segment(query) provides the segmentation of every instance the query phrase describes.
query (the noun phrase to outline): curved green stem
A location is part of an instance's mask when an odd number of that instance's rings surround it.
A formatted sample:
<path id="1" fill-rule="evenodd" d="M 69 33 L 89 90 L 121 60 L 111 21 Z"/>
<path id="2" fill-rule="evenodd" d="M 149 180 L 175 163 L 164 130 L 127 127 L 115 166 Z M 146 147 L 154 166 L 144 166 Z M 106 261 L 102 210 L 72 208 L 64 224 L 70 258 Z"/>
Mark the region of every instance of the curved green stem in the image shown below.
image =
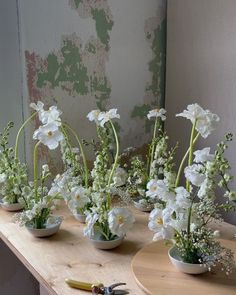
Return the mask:
<path id="1" fill-rule="evenodd" d="M 84 178 L 85 186 L 87 189 L 88 185 L 88 176 L 89 172 L 86 159 L 82 144 L 78 135 L 74 129 L 67 124 L 65 123 L 61 124 L 66 127 L 69 131 L 70 130 L 75 137 L 79 145 L 80 150 L 82 157 L 84 168 L 85 175 Z"/>
<path id="2" fill-rule="evenodd" d="M 34 149 L 33 164 L 34 162 L 34 184 L 35 198 L 37 201 L 38 197 L 38 146 L 39 146 L 41 142 L 39 141 L 38 141 L 35 146 Z"/>
<path id="3" fill-rule="evenodd" d="M 119 154 L 119 142 L 117 133 L 115 129 L 114 125 L 110 119 L 109 121 L 110 123 L 113 131 L 116 143 L 116 152 L 114 161 L 111 172 L 109 176 L 108 183 L 108 188 L 110 185 L 117 165 Z M 107 202 L 107 207 L 110 208 L 111 204 L 111 199 L 109 195 Z"/>
<path id="4" fill-rule="evenodd" d="M 176 188 L 179 185 L 180 177 L 181 176 L 184 165 L 185 162 L 187 158 L 190 151 L 190 147 L 189 147 L 184 156 L 182 159 L 182 160 L 179 167 L 176 179 L 175 186 Z M 200 134 L 198 133 L 194 139 L 193 142 L 193 144 L 195 144 Z"/>
<path id="5" fill-rule="evenodd" d="M 193 124 L 190 138 L 189 151 L 188 166 L 191 166 L 193 161 L 193 153 L 194 141 L 194 137 L 195 131 L 197 120 L 195 120 Z M 188 179 L 186 182 L 186 188 L 189 193 L 190 191 L 190 183 Z"/>
<path id="6" fill-rule="evenodd" d="M 19 141 L 19 138 L 21 133 L 24 128 L 34 117 L 37 113 L 37 111 L 33 113 L 22 125 L 18 131 L 16 138 L 15 145 L 15 159 L 18 158 Z"/>

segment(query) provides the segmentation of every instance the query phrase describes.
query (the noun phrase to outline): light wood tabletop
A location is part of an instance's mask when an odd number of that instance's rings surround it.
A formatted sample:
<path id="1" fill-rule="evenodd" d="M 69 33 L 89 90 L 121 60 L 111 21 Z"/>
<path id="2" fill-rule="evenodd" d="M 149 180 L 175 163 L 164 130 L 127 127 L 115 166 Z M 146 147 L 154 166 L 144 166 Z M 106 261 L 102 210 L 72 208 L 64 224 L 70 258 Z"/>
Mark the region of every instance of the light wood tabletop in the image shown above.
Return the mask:
<path id="1" fill-rule="evenodd" d="M 152 235 L 147 226 L 148 214 L 140 212 L 134 208 L 134 211 L 136 221 L 133 229 L 128 232 L 127 236 L 123 242 L 118 248 L 111 250 L 99 250 L 94 248 L 87 238 L 83 236 L 83 229 L 84 225 L 80 223 L 65 209 L 56 213 L 65 216 L 59 231 L 55 236 L 47 238 L 35 238 L 25 229 L 12 222 L 12 218 L 13 214 L 0 209 L 0 237 L 3 241 L 29 270 L 41 284 L 48 290 L 49 294 L 66 295 L 90 294 L 88 292 L 69 288 L 65 282 L 66 278 L 74 279 L 87 282 L 101 282 L 105 285 L 109 285 L 113 283 L 122 282 L 127 283 L 127 289 L 131 295 L 141 295 L 145 294 L 136 283 L 131 270 L 131 261 L 134 255 L 145 245 L 152 241 Z"/>
<path id="2" fill-rule="evenodd" d="M 87 282 L 101 282 L 107 285 L 119 282 L 127 282 L 127 289 L 131 295 L 141 295 L 145 294 L 137 284 L 131 270 L 131 262 L 135 254 L 143 247 L 151 242 L 153 234 L 149 231 L 147 226 L 148 220 L 148 213 L 143 213 L 133 208 L 136 220 L 133 229 L 129 231 L 122 245 L 115 249 L 107 251 L 95 249 L 83 234 L 83 229 L 84 225 L 75 220 L 66 208 L 57 213 L 63 215 L 64 219 L 59 232 L 54 236 L 47 238 L 34 238 L 24 227 L 22 228 L 12 222 L 12 218 L 13 214 L 0 209 L 0 237 L 3 241 L 20 260 L 26 266 L 39 282 L 48 290 L 49 294 L 60 295 L 69 295 L 89 294 L 89 292 L 72 289 L 66 285 L 65 279 L 69 278 Z M 223 238 L 232 239 L 236 231 L 235 226 L 223 223 L 220 228 Z M 156 294 L 166 294 L 157 292 Z"/>

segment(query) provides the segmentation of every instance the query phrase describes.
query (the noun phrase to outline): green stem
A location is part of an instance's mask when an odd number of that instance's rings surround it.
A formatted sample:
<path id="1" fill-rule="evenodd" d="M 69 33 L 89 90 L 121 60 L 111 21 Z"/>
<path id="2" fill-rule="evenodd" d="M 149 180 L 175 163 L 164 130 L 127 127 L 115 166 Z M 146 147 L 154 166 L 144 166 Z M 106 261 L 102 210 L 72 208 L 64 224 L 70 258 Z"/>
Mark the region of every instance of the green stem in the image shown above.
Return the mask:
<path id="1" fill-rule="evenodd" d="M 151 153 L 149 165 L 148 172 L 150 173 L 148 173 L 150 177 L 150 175 L 151 165 L 154 159 L 155 147 L 155 140 L 157 131 L 158 121 L 158 117 L 156 117 L 155 122 L 154 128 L 152 141 L 151 146 Z"/>
<path id="2" fill-rule="evenodd" d="M 37 201 L 38 197 L 38 146 L 39 146 L 41 142 L 39 141 L 38 141 L 35 146 L 34 149 L 33 164 L 34 162 L 34 184 L 35 198 Z"/>
<path id="3" fill-rule="evenodd" d="M 109 176 L 108 183 L 108 188 L 110 185 L 117 165 L 119 154 L 119 142 L 117 133 L 113 124 L 111 120 L 109 120 L 110 123 L 113 131 L 116 143 L 116 152 L 114 161 L 111 172 Z M 109 209 L 111 205 L 111 198 L 109 194 L 107 201 L 107 209 Z"/>
<path id="4" fill-rule="evenodd" d="M 19 138 L 21 133 L 24 128 L 34 117 L 37 113 L 37 111 L 33 113 L 22 125 L 18 131 L 16 138 L 15 145 L 15 159 L 18 158 L 19 142 Z"/>
<path id="5" fill-rule="evenodd" d="M 180 177 L 181 176 L 184 165 L 185 162 L 187 158 L 190 151 L 190 146 L 187 151 L 182 159 L 182 160 L 179 167 L 176 179 L 175 186 L 176 188 L 179 185 Z M 193 142 L 193 144 L 195 144 L 200 134 L 198 133 L 194 139 Z"/>
<path id="6" fill-rule="evenodd" d="M 194 141 L 194 137 L 195 131 L 197 120 L 195 120 L 193 124 L 190 138 L 189 151 L 188 166 L 191 166 L 193 162 L 193 153 Z M 190 183 L 187 179 L 186 184 L 186 188 L 189 193 L 190 191 Z"/>
<path id="7" fill-rule="evenodd" d="M 84 177 L 85 187 L 88 188 L 88 173 L 89 175 L 88 170 L 89 172 L 86 159 L 82 144 L 78 135 L 75 130 L 68 125 L 69 124 L 63 123 L 63 127 L 64 126 L 69 130 L 72 132 L 76 139 L 79 145 L 80 150 L 82 157 L 84 168 L 85 175 Z"/>

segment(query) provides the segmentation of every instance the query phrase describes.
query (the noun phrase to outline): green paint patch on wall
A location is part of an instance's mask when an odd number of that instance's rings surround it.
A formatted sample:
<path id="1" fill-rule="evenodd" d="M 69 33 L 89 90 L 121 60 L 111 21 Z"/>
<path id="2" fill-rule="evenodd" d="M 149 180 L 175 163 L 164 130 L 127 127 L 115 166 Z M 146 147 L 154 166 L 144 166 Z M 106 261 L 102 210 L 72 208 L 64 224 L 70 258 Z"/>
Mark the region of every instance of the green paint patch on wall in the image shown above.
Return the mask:
<path id="1" fill-rule="evenodd" d="M 145 133 L 149 133 L 151 130 L 151 122 L 147 119 L 147 114 L 151 109 L 159 107 L 164 107 L 165 95 L 165 81 L 166 47 L 166 18 L 161 19 L 161 20 L 156 17 L 152 17 L 147 20 L 145 26 L 145 31 L 146 39 L 150 45 L 153 54 L 153 58 L 149 61 L 148 66 L 149 71 L 151 79 L 147 83 L 145 89 L 145 104 L 135 106 L 131 114 L 131 118 L 136 119 L 140 119 L 144 121 L 144 129 Z"/>
<path id="2" fill-rule="evenodd" d="M 114 24 L 113 19 L 113 17 L 107 0 L 92 1 L 90 0 L 70 0 L 69 3 L 72 9 L 74 9 L 78 12 L 79 16 L 83 18 L 87 18 L 91 17 L 95 22 L 95 24 L 97 36 L 102 44 L 104 44 L 104 45 L 107 51 L 110 47 L 109 41 L 110 43 L 110 33 Z"/>
<path id="3" fill-rule="evenodd" d="M 50 83 L 52 88 L 62 85 L 60 83 L 69 82 L 73 84 L 73 91 L 81 95 L 84 95 L 88 93 L 88 84 L 89 78 L 87 74 L 87 69 L 82 63 L 80 48 L 75 45 L 71 40 L 65 39 L 63 42 L 63 46 L 58 54 L 50 53 L 46 58 L 46 70 L 44 66 L 38 71 L 36 86 L 39 88 L 46 86 L 48 81 Z"/>
<path id="4" fill-rule="evenodd" d="M 95 20 L 96 30 L 98 37 L 103 44 L 105 45 L 107 50 L 109 49 L 109 45 L 110 37 L 109 33 L 112 29 L 114 22 L 108 18 L 104 10 L 94 9 L 91 10 L 91 11 L 93 19 Z"/>

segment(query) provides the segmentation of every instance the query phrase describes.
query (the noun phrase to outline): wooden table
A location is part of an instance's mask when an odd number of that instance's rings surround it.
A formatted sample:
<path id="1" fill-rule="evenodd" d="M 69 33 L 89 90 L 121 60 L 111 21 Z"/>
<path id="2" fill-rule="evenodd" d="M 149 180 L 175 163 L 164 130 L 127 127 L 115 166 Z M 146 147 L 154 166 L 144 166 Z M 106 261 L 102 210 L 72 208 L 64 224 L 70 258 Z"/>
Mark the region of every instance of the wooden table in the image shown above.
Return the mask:
<path id="1" fill-rule="evenodd" d="M 0 209 L 0 237 L 3 241 L 28 269 L 32 273 L 42 286 L 47 289 L 49 294 L 59 295 L 90 294 L 87 292 L 69 288 L 65 283 L 65 279 L 68 278 L 91 282 L 102 282 L 106 285 L 119 282 L 126 282 L 128 291 L 134 295 L 141 295 L 145 294 L 137 285 L 131 271 L 131 261 L 135 253 L 139 250 L 146 244 L 152 242 L 152 235 L 147 226 L 148 214 L 140 212 L 134 209 L 136 221 L 133 229 L 127 235 L 121 246 L 115 249 L 107 251 L 95 249 L 83 235 L 83 225 L 74 219 L 66 208 L 58 214 L 65 216 L 59 232 L 52 237 L 43 239 L 35 238 L 24 228 L 22 228 L 12 222 L 12 218 L 13 214 Z"/>
<path id="2" fill-rule="evenodd" d="M 0 213 L 0 237 L 3 241 L 20 260 L 26 266 L 39 282 L 48 290 L 49 294 L 60 295 L 90 294 L 86 292 L 69 288 L 65 283 L 66 277 L 83 281 L 94 282 L 100 281 L 107 285 L 118 282 L 126 282 L 129 291 L 131 295 L 141 295 L 145 294 L 136 283 L 131 270 L 131 261 L 134 255 L 145 245 L 151 242 L 153 234 L 147 229 L 148 214 L 140 212 L 134 209 L 136 221 L 133 229 L 128 233 L 126 238 L 121 246 L 115 249 L 107 251 L 99 250 L 95 249 L 83 235 L 83 225 L 76 221 L 66 209 L 58 213 L 64 216 L 64 220 L 58 233 L 50 238 L 39 239 L 32 237 L 25 228 L 21 228 L 12 222 L 12 213 L 5 212 L 1 208 Z M 222 233 L 222 238 L 232 239 L 235 232 L 235 226 L 228 224 L 223 224 L 220 229 Z M 177 295 L 179 291 L 175 290 Z"/>

